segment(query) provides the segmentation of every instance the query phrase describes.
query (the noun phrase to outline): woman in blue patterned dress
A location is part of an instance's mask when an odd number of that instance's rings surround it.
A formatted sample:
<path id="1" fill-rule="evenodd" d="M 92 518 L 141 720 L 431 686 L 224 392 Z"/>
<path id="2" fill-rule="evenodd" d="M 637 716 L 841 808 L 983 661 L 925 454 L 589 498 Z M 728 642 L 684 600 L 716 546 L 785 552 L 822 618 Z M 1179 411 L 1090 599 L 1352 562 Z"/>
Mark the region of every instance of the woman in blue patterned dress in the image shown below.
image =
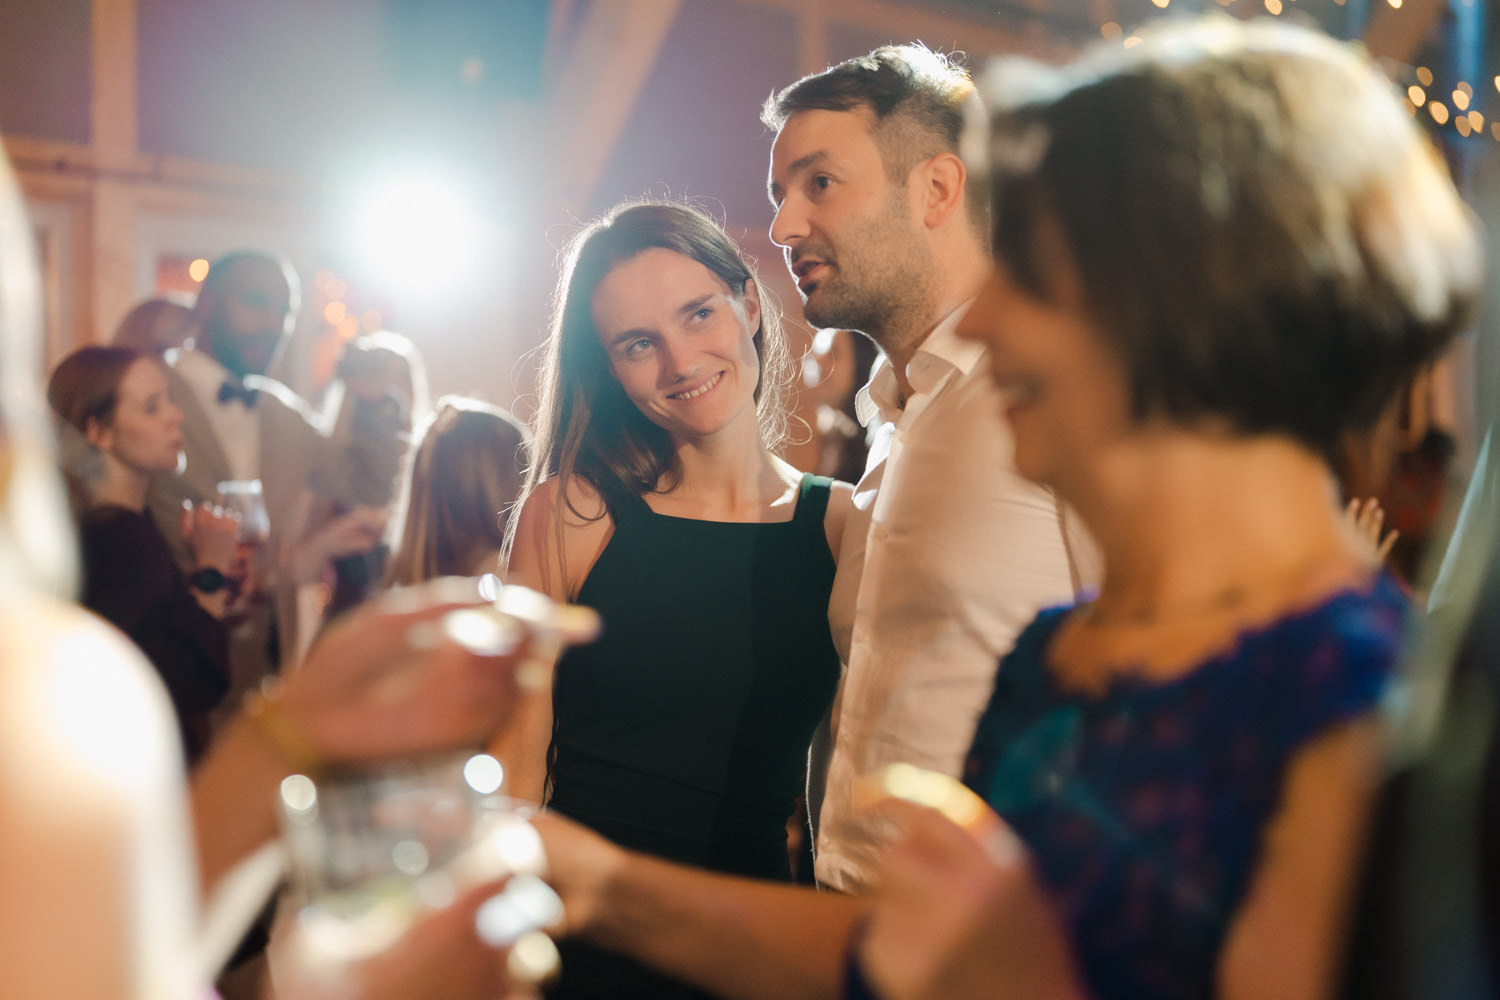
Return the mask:
<path id="1" fill-rule="evenodd" d="M 891 862 L 896 903 L 878 911 L 857 954 L 886 996 L 972 996 L 1022 975 L 1040 996 L 1306 998 L 1327 996 L 1336 984 L 1343 916 L 1382 755 L 1376 712 L 1395 665 L 1407 602 L 1367 545 L 1342 524 L 1328 462 L 1340 432 L 1371 426 L 1403 377 L 1440 352 L 1471 315 L 1481 272 L 1475 229 L 1443 168 L 1380 76 L 1336 42 L 1303 30 L 1217 23 L 1165 30 L 1140 45 L 1057 74 L 996 72 L 987 93 L 996 272 L 960 331 L 988 343 L 994 379 L 1005 391 L 1021 474 L 1053 488 L 1082 514 L 1105 552 L 1106 578 L 1092 602 L 1040 614 L 1003 663 L 964 778 L 1002 820 L 986 836 L 1024 860 L 989 863 L 927 816 Z M 988 953 L 959 947 L 934 979 L 892 955 L 913 932 L 910 915 L 946 889 L 980 926 L 1028 926 Z"/>

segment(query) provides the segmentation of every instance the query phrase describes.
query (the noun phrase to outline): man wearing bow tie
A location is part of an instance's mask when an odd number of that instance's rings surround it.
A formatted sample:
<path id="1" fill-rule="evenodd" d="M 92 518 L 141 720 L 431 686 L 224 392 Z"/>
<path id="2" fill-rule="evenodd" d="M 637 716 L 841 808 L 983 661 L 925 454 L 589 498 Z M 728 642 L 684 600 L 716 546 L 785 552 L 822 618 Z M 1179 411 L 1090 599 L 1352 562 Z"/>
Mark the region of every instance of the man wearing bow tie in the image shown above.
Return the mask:
<path id="1" fill-rule="evenodd" d="M 228 254 L 212 264 L 193 310 L 193 341 L 169 360 L 169 393 L 185 415 L 182 427 L 186 467 L 176 476 L 162 476 L 153 484 L 151 500 L 158 524 L 165 526 L 184 571 L 192 574 L 191 551 L 176 532 L 183 500 L 220 502 L 220 482 L 260 481 L 269 531 L 255 574 L 261 599 L 250 603 L 231 637 L 232 692 L 225 705 L 238 705 L 235 695 L 255 685 L 290 653 L 297 639 L 298 582 L 291 570 L 291 555 L 313 526 L 305 523 L 311 496 L 317 494 L 347 508 L 384 506 L 390 502 L 402 452 L 397 436 L 404 417 L 396 400 L 357 398 L 353 441 L 336 444 L 309 405 L 283 384 L 267 376 L 291 330 L 298 303 L 298 280 L 290 265 L 268 254 L 249 251 Z"/>

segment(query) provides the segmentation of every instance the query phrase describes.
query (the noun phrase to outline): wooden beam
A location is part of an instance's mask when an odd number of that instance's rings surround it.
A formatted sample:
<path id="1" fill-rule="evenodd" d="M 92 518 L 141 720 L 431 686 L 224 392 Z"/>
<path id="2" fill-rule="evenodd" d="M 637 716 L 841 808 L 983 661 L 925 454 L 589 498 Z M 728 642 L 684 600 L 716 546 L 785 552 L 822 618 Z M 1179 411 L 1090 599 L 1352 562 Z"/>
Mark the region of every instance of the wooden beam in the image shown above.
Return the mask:
<path id="1" fill-rule="evenodd" d="M 91 180 L 112 180 L 135 185 L 174 186 L 252 197 L 279 197 L 310 198 L 315 195 L 314 187 L 301 174 L 248 168 L 171 156 L 151 155 L 138 152 L 122 161 L 107 156 L 95 147 L 63 141 L 21 136 L 4 136 L 0 143 L 19 171 L 35 177 L 46 175 Z"/>
<path id="2" fill-rule="evenodd" d="M 804 76 L 821 72 L 829 66 L 829 22 L 826 0 L 809 0 L 799 9 L 799 70 Z"/>
<path id="3" fill-rule="evenodd" d="M 137 149 L 138 122 L 137 77 L 137 14 L 135 0 L 92 0 L 91 97 L 92 146 L 106 164 L 123 166 L 131 162 Z"/>
<path id="4" fill-rule="evenodd" d="M 591 5 L 577 39 L 560 68 L 561 75 L 551 108 L 557 130 L 559 175 L 556 180 L 562 205 L 575 214 L 583 213 L 633 112 L 683 0 L 611 0 Z"/>
<path id="5" fill-rule="evenodd" d="M 130 169 L 137 153 L 137 12 L 134 0 L 91 0 L 91 123 L 93 156 L 101 171 Z M 91 202 L 90 282 L 93 293 L 86 340 L 107 340 L 114 324 L 127 312 L 135 298 L 135 209 L 128 187 L 116 181 L 101 181 L 93 186 Z"/>
<path id="6" fill-rule="evenodd" d="M 1061 59 L 1072 53 L 1072 48 L 1047 37 L 1044 32 L 1020 32 L 987 25 L 980 21 L 931 10 L 920 9 L 892 0 L 826 0 L 827 17 L 833 22 L 885 34 L 898 41 L 922 41 L 935 48 L 948 49 L 959 48 L 976 57 L 1012 53 L 1024 53 L 1038 58 Z M 800 13 L 807 6 L 807 0 L 740 0 L 751 5 Z"/>

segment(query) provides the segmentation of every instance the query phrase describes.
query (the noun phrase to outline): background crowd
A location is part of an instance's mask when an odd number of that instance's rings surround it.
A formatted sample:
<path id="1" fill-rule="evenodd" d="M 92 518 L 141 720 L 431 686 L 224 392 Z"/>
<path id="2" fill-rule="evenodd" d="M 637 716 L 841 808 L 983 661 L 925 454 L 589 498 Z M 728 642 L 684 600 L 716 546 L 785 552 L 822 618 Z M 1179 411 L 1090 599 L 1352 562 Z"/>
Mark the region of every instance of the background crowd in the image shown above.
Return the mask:
<path id="1" fill-rule="evenodd" d="M 418 348 L 385 330 L 352 340 L 317 406 L 271 376 L 290 336 L 302 282 L 275 251 L 239 250 L 212 262 L 195 300 L 142 302 L 110 337 L 65 356 L 46 385 L 57 449 L 47 452 L 34 390 L 3 394 L 5 762 L 0 798 L 16 805 L 1 842 L 0 985 L 17 996 L 198 996 L 212 977 L 224 996 L 494 996 L 540 989 L 478 914 L 521 882 L 473 886 L 425 912 L 398 941 L 331 984 L 277 969 L 300 918 L 271 900 L 228 963 L 193 966 L 196 912 L 274 832 L 282 780 L 457 749 L 489 749 L 538 830 L 563 919 L 535 920 L 563 941 L 552 997 L 1174 997 L 1491 996 L 1496 984 L 1492 611 L 1493 488 L 1488 439 L 1434 587 L 1370 498 L 1432 440 L 1433 368 L 1478 315 L 1483 279 L 1481 235 L 1450 174 L 1376 66 L 1312 29 L 1191 18 L 1055 67 L 1002 59 L 976 82 L 959 61 L 917 45 L 888 46 L 791 83 L 768 100 L 770 229 L 819 337 L 804 359 L 787 353 L 778 305 L 745 253 L 707 211 L 665 199 L 622 203 L 581 229 L 565 250 L 530 423 L 480 399 L 429 396 Z M 2 229 L 5 377 L 23 369 L 36 317 L 24 241 Z M 496 596 L 495 578 L 545 594 L 494 642 L 463 628 Z M 603 631 L 557 626 L 563 604 L 595 608 Z M 787 389 L 801 384 L 800 418 L 790 439 Z M 0 223 L 18 230 L 18 208 L 6 193 Z M 68 536 L 82 574 L 68 588 Z"/>

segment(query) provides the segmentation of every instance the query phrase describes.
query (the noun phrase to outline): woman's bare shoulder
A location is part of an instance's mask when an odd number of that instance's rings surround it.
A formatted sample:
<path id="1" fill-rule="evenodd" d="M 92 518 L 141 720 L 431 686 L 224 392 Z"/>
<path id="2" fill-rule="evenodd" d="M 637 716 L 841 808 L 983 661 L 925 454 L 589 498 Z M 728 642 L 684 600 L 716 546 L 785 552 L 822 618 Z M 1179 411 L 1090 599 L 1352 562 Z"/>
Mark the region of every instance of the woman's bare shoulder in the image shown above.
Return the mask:
<path id="1" fill-rule="evenodd" d="M 556 475 L 537 484 L 524 500 L 518 515 L 515 544 L 511 552 L 506 576 L 508 581 L 532 587 L 560 600 L 571 600 L 612 536 L 613 524 L 601 495 L 592 485 L 576 477 L 569 477 L 565 486 Z"/>
<path id="2" fill-rule="evenodd" d="M 602 496 L 592 484 L 578 476 L 567 477 L 565 488 L 562 477 L 554 475 L 543 480 L 534 487 L 524 501 L 521 512 L 523 523 L 530 511 L 533 519 L 541 515 L 548 523 L 561 512 L 565 528 L 592 524 L 607 517 L 608 512 Z"/>

